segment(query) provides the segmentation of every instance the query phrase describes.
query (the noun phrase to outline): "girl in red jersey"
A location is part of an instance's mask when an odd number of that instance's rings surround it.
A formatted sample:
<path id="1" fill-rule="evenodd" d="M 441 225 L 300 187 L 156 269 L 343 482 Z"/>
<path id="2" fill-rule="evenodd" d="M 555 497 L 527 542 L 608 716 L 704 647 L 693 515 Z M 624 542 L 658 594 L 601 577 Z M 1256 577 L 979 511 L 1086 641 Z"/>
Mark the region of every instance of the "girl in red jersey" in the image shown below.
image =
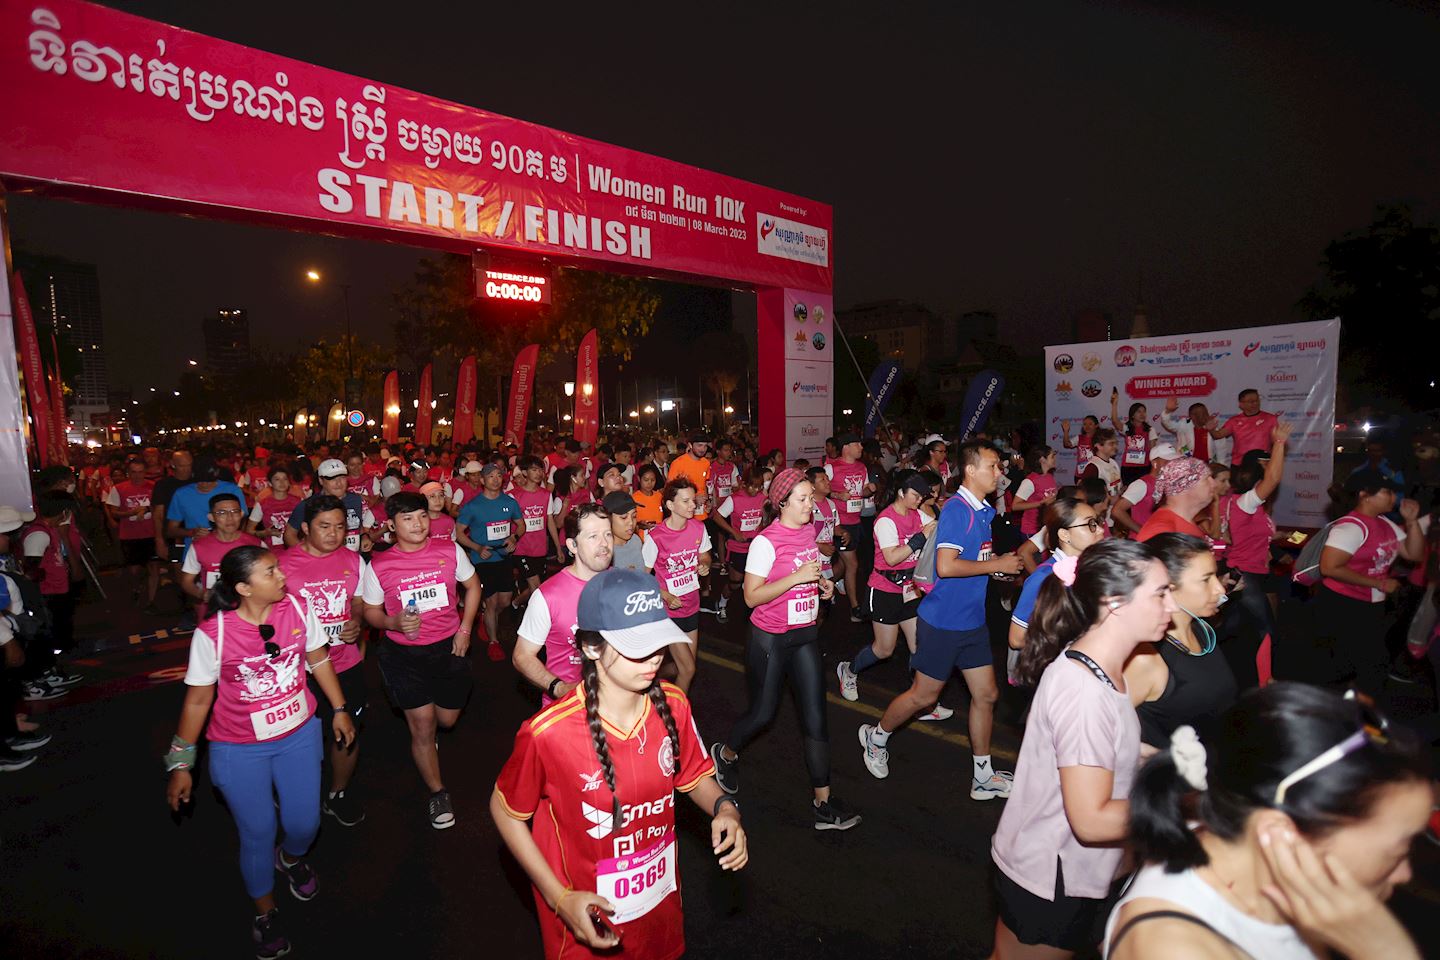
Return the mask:
<path id="1" fill-rule="evenodd" d="M 512 755 L 499 775 L 491 802 L 491 814 L 504 841 L 533 883 L 546 958 L 586 958 L 620 947 L 619 955 L 636 960 L 671 960 L 685 953 L 674 828 L 674 791 L 678 789 L 711 815 L 712 846 L 723 870 L 740 870 L 749 859 L 737 803 L 720 789 L 696 729 L 687 698 L 677 687 L 656 680 L 666 647 L 692 643 L 667 614 L 656 580 L 639 572 L 613 568 L 598 575 L 582 590 L 577 609 L 577 642 L 582 653 L 582 684 L 521 726 Z M 532 830 L 524 823 L 533 818 L 545 828 Z"/>

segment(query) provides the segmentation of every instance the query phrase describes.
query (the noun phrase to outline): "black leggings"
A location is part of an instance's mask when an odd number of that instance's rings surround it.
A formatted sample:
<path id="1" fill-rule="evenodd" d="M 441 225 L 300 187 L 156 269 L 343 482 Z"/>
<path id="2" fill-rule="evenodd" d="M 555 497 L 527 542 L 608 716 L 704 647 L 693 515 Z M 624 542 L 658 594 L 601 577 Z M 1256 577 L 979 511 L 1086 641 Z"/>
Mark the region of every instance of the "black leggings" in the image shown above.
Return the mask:
<path id="1" fill-rule="evenodd" d="M 1344 680 L 1353 673 L 1355 687 L 1378 698 L 1383 692 L 1389 662 L 1385 639 L 1385 603 L 1369 602 L 1348 597 L 1321 586 L 1315 595 L 1317 631 L 1332 638 L 1337 671 L 1335 680 Z"/>
<path id="2" fill-rule="evenodd" d="M 780 634 L 768 633 L 752 624 L 746 651 L 749 685 L 749 710 L 734 723 L 725 745 L 737 753 L 774 719 L 788 674 L 794 693 L 804 740 L 805 762 L 814 788 L 828 787 L 830 780 L 830 764 L 823 661 L 818 645 L 818 628 L 813 626 Z"/>

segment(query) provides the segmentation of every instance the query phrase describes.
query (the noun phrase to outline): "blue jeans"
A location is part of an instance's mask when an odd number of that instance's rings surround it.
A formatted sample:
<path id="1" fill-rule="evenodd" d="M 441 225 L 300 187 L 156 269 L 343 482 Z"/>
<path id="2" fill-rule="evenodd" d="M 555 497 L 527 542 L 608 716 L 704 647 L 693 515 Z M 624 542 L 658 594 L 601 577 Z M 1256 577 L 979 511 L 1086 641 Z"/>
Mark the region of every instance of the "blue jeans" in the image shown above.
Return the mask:
<path id="1" fill-rule="evenodd" d="M 211 742 L 209 749 L 209 771 L 212 782 L 228 803 L 240 833 L 240 866 L 247 892 L 255 900 L 274 891 L 274 849 L 277 822 L 273 796 L 278 793 L 280 821 L 284 829 L 283 850 L 292 857 L 300 857 L 310 848 L 320 825 L 321 725 L 318 718 L 312 716 L 300 729 L 278 740 L 247 744 Z"/>

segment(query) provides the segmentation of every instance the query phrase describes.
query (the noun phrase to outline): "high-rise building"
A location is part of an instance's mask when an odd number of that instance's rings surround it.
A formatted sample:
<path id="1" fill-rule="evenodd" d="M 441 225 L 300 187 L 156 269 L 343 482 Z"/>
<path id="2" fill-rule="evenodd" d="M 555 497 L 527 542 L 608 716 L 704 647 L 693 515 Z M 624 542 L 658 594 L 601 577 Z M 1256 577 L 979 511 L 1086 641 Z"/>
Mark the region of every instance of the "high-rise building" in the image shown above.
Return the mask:
<path id="1" fill-rule="evenodd" d="M 109 409 L 108 384 L 97 266 L 51 256 L 39 256 L 17 251 L 16 259 L 36 321 L 37 333 L 43 342 L 53 330 L 57 349 L 68 356 L 72 350 L 79 360 L 78 373 L 68 361 L 60 366 L 72 393 L 67 411 L 78 424 L 88 425 L 93 415 L 106 413 Z"/>
<path id="2" fill-rule="evenodd" d="M 234 374 L 248 364 L 250 357 L 250 342 L 247 312 L 243 309 L 237 308 L 230 309 L 222 308 L 213 316 L 205 318 L 203 325 L 204 349 L 204 367 L 207 375 L 217 377 Z"/>

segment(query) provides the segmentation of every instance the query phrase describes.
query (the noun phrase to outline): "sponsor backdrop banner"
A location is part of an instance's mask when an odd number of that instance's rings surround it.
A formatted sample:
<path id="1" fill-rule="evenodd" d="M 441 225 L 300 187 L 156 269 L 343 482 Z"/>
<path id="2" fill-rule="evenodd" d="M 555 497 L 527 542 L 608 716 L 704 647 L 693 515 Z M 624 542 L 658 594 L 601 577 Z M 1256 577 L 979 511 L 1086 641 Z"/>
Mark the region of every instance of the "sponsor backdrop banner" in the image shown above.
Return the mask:
<path id="1" fill-rule="evenodd" d="M 27 450 L 25 415 L 20 390 L 19 375 L 16 363 L 15 319 L 12 315 L 10 279 L 0 267 L 0 503 L 13 505 L 20 509 L 28 509 L 32 497 Z M 8 238 L 0 223 L 0 250 Z"/>
<path id="2" fill-rule="evenodd" d="M 534 383 L 535 372 L 538 361 L 538 345 L 532 344 L 521 349 L 517 354 L 512 371 L 506 419 L 503 426 L 503 439 L 517 444 L 523 449 L 528 414 Z"/>
<path id="3" fill-rule="evenodd" d="M 433 398 L 433 364 L 425 364 L 420 375 L 416 412 L 414 443 L 429 446 L 433 441 L 433 409 L 431 405 Z"/>
<path id="4" fill-rule="evenodd" d="M 873 372 L 868 385 L 869 397 L 864 421 L 863 436 L 867 438 L 873 438 L 886 408 L 900 380 L 902 367 L 898 361 L 882 361 Z"/>
<path id="5" fill-rule="evenodd" d="M 784 314 L 786 334 L 785 379 L 789 392 L 786 404 L 786 455 L 788 462 L 803 457 L 815 463 L 823 462 L 825 438 L 831 434 L 833 422 L 833 359 L 834 355 L 833 300 L 831 294 L 785 289 L 784 294 Z"/>
<path id="6" fill-rule="evenodd" d="M 1287 448 L 1286 473 L 1275 502 L 1274 516 L 1279 526 L 1323 526 L 1333 467 L 1333 431 L 1340 320 L 1333 320 L 1160 337 L 1050 346 L 1045 349 L 1048 443 L 1060 453 L 1057 476 L 1070 476 L 1074 468 L 1074 450 L 1063 450 L 1061 420 L 1070 419 L 1072 437 L 1079 434 L 1081 418 L 1091 413 L 1108 426 L 1111 388 L 1120 389 L 1119 414 L 1124 418 L 1131 403 L 1143 402 L 1160 439 L 1173 439 L 1160 422 L 1165 403 L 1172 395 L 1180 402 L 1177 416 L 1184 417 L 1190 404 L 1201 401 L 1222 420 L 1238 412 L 1238 393 L 1251 387 L 1261 392 L 1262 408 L 1296 424 Z"/>
<path id="7" fill-rule="evenodd" d="M 471 252 L 477 244 L 536 255 L 602 261 L 637 269 L 732 279 L 754 285 L 830 290 L 833 284 L 832 210 L 825 204 L 719 174 L 234 44 L 79 0 L 0 1 L 0 156 L 0 175 L 131 196 L 135 202 L 167 209 L 200 205 L 248 212 L 247 220 L 334 232 L 406 234 L 414 240 Z"/>
<path id="8" fill-rule="evenodd" d="M 574 383 L 573 435 L 577 441 L 593 445 L 597 441 L 600 392 L 598 377 L 597 331 L 593 328 L 583 337 L 577 352 L 576 377 Z"/>
<path id="9" fill-rule="evenodd" d="M 962 443 L 968 440 L 976 433 L 984 429 L 995 403 L 1003 393 L 1005 382 L 1004 377 L 992 369 L 985 369 L 974 375 L 971 379 L 962 408 L 962 416 L 960 422 L 960 438 Z"/>
<path id="10" fill-rule="evenodd" d="M 457 377 L 457 383 L 454 419 L 452 429 L 452 441 L 458 446 L 470 442 L 474 435 L 474 419 L 477 383 L 476 374 L 476 357 L 471 355 L 462 360 Z"/>

